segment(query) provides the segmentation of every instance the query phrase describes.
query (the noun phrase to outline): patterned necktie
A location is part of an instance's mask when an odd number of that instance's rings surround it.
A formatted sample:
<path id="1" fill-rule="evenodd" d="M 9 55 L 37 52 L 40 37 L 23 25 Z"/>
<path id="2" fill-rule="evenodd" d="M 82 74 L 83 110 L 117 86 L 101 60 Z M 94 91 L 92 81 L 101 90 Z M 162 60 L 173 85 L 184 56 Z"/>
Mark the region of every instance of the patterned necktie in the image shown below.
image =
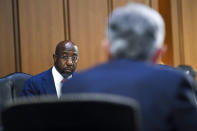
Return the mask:
<path id="1" fill-rule="evenodd" d="M 65 78 L 61 81 L 62 85 L 67 79 Z"/>

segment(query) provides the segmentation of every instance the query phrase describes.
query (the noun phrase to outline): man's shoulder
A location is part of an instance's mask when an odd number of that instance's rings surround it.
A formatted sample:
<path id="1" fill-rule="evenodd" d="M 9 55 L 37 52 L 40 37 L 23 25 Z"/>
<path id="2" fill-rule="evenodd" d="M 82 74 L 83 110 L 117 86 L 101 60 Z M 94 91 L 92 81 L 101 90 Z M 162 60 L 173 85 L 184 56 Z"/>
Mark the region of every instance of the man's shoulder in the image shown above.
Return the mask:
<path id="1" fill-rule="evenodd" d="M 77 75 L 79 73 L 77 72 L 73 72 L 72 75 L 73 76 Z"/>
<path id="2" fill-rule="evenodd" d="M 93 76 L 98 74 L 102 74 L 102 76 L 108 75 L 112 75 L 108 72 L 116 72 L 117 74 L 120 72 L 127 72 L 127 74 L 131 74 L 130 72 L 139 74 L 139 73 L 143 75 L 144 74 L 146 75 L 149 74 L 151 78 L 152 77 L 158 77 L 162 78 L 162 77 L 166 79 L 171 78 L 171 77 L 175 79 L 180 78 L 184 78 L 184 74 L 178 71 L 174 68 L 172 67 L 167 68 L 162 66 L 153 65 L 142 62 L 124 61 L 125 60 L 121 61 L 114 61 L 108 62 L 101 64 L 98 65 L 83 71 L 77 73 L 76 76 L 82 77 L 84 76 L 88 77 L 93 75 Z M 104 73 L 106 74 L 103 74 Z"/>
<path id="3" fill-rule="evenodd" d="M 168 68 L 164 68 L 156 67 L 154 69 L 155 72 L 153 76 L 156 82 L 161 83 L 163 84 L 157 88 L 160 88 L 161 89 L 160 87 L 165 87 L 161 90 L 170 90 L 172 92 L 177 93 L 177 90 L 187 89 L 191 90 L 192 88 L 192 84 L 189 80 L 187 76 L 182 72 L 178 71 L 177 69 L 172 67 Z"/>
<path id="4" fill-rule="evenodd" d="M 135 61 L 124 60 L 120 60 L 118 61 L 112 61 L 104 63 L 98 65 L 93 67 L 86 70 L 80 71 L 77 73 L 75 73 L 75 77 L 76 77 L 79 79 L 83 79 L 83 80 L 87 78 L 88 79 L 92 77 L 100 77 L 104 78 L 105 77 L 109 77 L 114 74 L 117 76 L 125 74 L 124 75 L 124 77 L 130 77 L 132 74 L 132 77 L 135 77 L 135 75 L 145 78 L 143 75 L 145 75 L 152 78 L 155 78 L 162 81 L 168 81 L 166 80 L 175 81 L 180 81 L 185 79 L 185 75 L 181 72 L 177 71 L 176 69 L 172 67 L 168 67 L 160 66 L 149 64 L 143 62 Z"/>
<path id="5" fill-rule="evenodd" d="M 153 67 L 155 72 L 157 72 L 157 74 L 164 76 L 168 76 L 171 77 L 169 76 L 176 78 L 185 78 L 185 74 L 179 71 L 175 68 L 170 66 L 158 66 L 156 65 Z"/>
<path id="6" fill-rule="evenodd" d="M 42 72 L 34 76 L 33 76 L 29 79 L 27 80 L 30 81 L 35 81 L 42 80 L 42 78 L 44 78 L 50 74 L 51 70 L 51 67 L 49 70 Z"/>

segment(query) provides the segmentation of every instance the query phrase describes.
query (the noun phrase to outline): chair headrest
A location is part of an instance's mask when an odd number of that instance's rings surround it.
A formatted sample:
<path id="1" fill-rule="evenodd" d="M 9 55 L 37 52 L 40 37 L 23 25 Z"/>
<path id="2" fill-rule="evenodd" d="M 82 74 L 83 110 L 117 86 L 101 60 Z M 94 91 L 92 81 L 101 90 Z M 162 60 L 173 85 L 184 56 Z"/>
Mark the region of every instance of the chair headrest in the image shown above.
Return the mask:
<path id="1" fill-rule="evenodd" d="M 6 109 L 3 112 L 2 116 L 5 129 L 20 129 L 28 130 L 30 126 L 38 129 L 42 128 L 45 129 L 71 129 L 75 128 L 80 129 L 78 128 L 85 129 L 100 129 L 104 130 L 109 129 L 131 130 L 138 130 L 139 126 L 139 106 L 136 101 L 130 98 L 125 97 L 116 95 L 106 94 L 89 94 L 84 93 L 80 94 L 67 94 L 60 98 L 62 99 L 58 99 L 54 96 L 34 97 L 30 97 L 23 99 L 22 98 L 8 104 Z"/>

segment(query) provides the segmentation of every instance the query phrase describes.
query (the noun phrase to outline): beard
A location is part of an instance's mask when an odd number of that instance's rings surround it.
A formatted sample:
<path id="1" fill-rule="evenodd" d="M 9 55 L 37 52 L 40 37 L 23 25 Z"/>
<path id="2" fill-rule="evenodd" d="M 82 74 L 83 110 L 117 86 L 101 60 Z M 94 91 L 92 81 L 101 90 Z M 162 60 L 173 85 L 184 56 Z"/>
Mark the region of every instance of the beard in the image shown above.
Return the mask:
<path id="1" fill-rule="evenodd" d="M 72 73 L 61 73 L 61 74 L 64 78 L 68 78 Z"/>

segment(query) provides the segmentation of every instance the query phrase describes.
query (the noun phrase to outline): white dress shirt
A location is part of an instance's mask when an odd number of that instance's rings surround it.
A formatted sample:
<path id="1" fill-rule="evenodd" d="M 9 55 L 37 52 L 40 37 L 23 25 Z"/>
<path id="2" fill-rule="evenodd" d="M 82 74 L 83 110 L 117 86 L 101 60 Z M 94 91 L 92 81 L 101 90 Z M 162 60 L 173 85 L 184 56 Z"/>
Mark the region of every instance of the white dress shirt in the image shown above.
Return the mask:
<path id="1" fill-rule="evenodd" d="M 53 66 L 52 71 L 52 73 L 55 85 L 57 94 L 57 97 L 60 98 L 61 94 L 61 88 L 63 83 L 61 82 L 64 78 L 63 77 L 57 70 L 55 67 L 56 66 Z M 72 75 L 70 75 L 67 79 L 73 78 L 72 77 Z"/>

